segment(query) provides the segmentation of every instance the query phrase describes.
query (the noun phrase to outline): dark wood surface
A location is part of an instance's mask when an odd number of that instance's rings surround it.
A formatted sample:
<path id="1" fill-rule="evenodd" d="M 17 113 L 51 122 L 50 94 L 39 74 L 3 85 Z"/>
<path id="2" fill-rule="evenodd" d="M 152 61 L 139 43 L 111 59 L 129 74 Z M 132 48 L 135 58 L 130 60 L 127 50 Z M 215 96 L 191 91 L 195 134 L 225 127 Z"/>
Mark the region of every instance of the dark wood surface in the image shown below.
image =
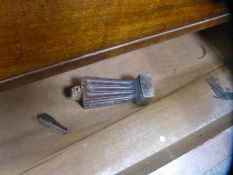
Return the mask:
<path id="1" fill-rule="evenodd" d="M 14 0 L 16 1 L 2 0 L 0 6 L 0 90 L 41 79 L 74 68 L 82 66 L 117 55 L 130 50 L 142 47 L 149 44 L 171 38 L 188 32 L 200 30 L 209 27 L 225 22 L 228 15 L 222 3 L 215 3 L 209 0 L 172 0 L 164 1 L 142 0 L 138 1 L 130 0 L 117 1 L 103 0 L 43 0 L 35 0 L 31 1 L 23 0 Z"/>

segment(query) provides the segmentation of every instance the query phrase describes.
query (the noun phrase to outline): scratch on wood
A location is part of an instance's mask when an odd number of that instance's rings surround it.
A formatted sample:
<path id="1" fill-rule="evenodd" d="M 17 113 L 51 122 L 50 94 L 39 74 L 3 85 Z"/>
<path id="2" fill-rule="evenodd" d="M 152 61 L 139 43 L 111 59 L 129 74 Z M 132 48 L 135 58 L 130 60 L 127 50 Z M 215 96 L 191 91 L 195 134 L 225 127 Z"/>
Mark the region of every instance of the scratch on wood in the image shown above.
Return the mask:
<path id="1" fill-rule="evenodd" d="M 200 46 L 202 50 L 202 56 L 197 58 L 197 59 L 201 59 L 205 57 L 207 53 L 207 49 L 202 45 L 200 45 Z"/>

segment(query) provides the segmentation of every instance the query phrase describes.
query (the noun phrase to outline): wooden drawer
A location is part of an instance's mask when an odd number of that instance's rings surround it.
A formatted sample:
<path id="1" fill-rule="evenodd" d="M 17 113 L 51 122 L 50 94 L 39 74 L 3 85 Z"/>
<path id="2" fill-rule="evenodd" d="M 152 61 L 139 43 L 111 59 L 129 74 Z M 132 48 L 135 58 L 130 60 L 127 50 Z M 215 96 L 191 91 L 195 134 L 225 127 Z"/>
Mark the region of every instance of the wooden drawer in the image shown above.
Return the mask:
<path id="1" fill-rule="evenodd" d="M 0 71 L 0 90 L 3 90 L 40 79 L 107 58 L 160 41 L 161 41 L 190 32 L 196 31 L 222 23 L 227 20 L 228 14 L 223 3 L 215 2 L 211 0 L 169 0 L 165 1 L 143 0 L 136 1 L 132 0 L 117 1 L 105 0 L 56 0 L 52 1 L 42 0 L 31 1 L 23 0 L 10 1 L 4 0 L 0 2 Z"/>
<path id="2" fill-rule="evenodd" d="M 223 63 L 224 55 L 218 50 L 199 33 L 186 35 L 125 54 L 84 67 L 26 85 L 0 93 L 0 169 L 1 175 L 12 174 L 103 174 L 113 174 L 117 173 L 128 174 L 145 174 L 153 171 L 188 151 L 231 125 L 232 101 L 214 98 L 206 79 L 211 76 L 216 77 L 224 87 L 232 88 L 229 71 Z M 135 78 L 139 73 L 147 73 L 151 75 L 155 86 L 157 96 L 149 106 L 139 107 L 132 104 L 128 104 L 85 110 L 77 103 L 69 99 L 65 94 L 70 87 L 76 84 L 78 79 L 84 76 L 94 76 L 114 78 Z M 44 112 L 48 113 L 69 129 L 69 134 L 60 135 L 40 124 L 35 119 L 36 115 Z"/>

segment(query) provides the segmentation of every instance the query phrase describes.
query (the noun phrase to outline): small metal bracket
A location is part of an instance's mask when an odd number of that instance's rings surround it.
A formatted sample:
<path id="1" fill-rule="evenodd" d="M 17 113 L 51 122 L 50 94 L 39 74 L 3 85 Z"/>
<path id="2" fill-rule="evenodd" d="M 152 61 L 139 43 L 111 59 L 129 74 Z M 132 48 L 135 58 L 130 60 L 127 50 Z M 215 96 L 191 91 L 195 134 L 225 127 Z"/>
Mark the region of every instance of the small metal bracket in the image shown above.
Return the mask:
<path id="1" fill-rule="evenodd" d="M 212 95 L 216 98 L 222 99 L 225 100 L 233 100 L 233 92 L 229 90 L 231 89 L 227 88 L 224 90 L 221 86 L 218 81 L 219 80 L 213 77 L 209 77 L 207 80 L 207 81 L 210 86 L 212 90 L 214 95 Z"/>
<path id="2" fill-rule="evenodd" d="M 53 129 L 58 132 L 62 134 L 66 134 L 68 131 L 68 129 L 67 128 L 63 126 L 51 116 L 49 114 L 43 113 L 38 115 L 37 114 L 37 119 L 38 121 L 46 126 L 47 126 L 52 129 Z"/>
<path id="3" fill-rule="evenodd" d="M 81 86 L 76 86 L 72 88 L 71 89 L 71 99 L 75 100 L 78 101 L 76 100 L 81 100 L 82 96 L 82 90 Z"/>

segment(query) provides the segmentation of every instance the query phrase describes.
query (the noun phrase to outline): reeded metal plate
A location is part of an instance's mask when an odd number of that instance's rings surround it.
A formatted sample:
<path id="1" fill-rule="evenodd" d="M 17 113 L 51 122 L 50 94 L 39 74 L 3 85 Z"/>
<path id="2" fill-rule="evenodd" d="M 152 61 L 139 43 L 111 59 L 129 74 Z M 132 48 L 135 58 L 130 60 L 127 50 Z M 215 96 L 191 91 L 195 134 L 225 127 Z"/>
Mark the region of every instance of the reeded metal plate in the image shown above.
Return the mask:
<path id="1" fill-rule="evenodd" d="M 84 108 L 92 108 L 111 105 L 132 102 L 139 105 L 145 105 L 149 103 L 151 99 L 155 96 L 155 91 L 152 85 L 150 75 L 139 75 L 136 79 L 132 80 L 126 80 L 112 79 L 93 77 L 86 77 L 81 80 L 81 85 L 75 87 L 71 89 L 72 94 L 71 98 L 75 100 L 81 100 Z"/>

